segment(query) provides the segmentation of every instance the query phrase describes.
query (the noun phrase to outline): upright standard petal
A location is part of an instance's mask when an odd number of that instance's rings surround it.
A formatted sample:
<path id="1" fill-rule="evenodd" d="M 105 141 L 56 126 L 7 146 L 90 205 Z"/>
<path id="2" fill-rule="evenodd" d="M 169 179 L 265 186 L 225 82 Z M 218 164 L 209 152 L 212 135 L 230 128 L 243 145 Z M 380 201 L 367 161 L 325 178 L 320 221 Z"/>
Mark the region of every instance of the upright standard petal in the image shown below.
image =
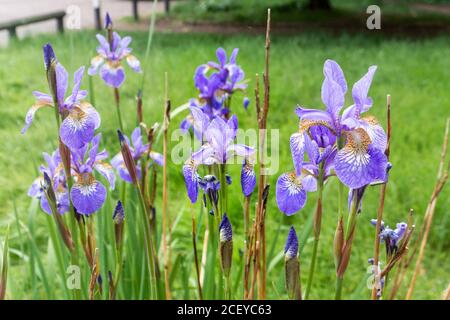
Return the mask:
<path id="1" fill-rule="evenodd" d="M 293 172 L 289 173 L 286 173 L 280 176 L 277 181 L 276 190 L 276 199 L 278 207 L 282 212 L 289 216 L 292 215 L 298 211 L 303 208 L 306 202 L 306 191 L 303 189 L 302 184 L 300 177 Z"/>
<path id="2" fill-rule="evenodd" d="M 377 66 L 371 66 L 366 74 L 358 81 L 354 85 L 352 89 L 352 95 L 357 108 L 356 112 L 358 117 L 360 113 L 366 112 L 370 108 L 372 104 L 372 100 L 368 96 L 368 92 L 370 88 L 373 77 L 377 69 Z"/>
<path id="3" fill-rule="evenodd" d="M 102 207 L 104 202 L 106 198 L 106 188 L 99 182 L 93 177 L 92 173 L 82 173 L 76 177 L 76 182 L 70 191 L 70 195 L 72 202 L 78 213 L 85 215 L 89 215 L 97 211 Z"/>
<path id="4" fill-rule="evenodd" d="M 345 95 L 343 91 L 341 86 L 335 81 L 329 78 L 325 78 L 323 82 L 322 89 L 322 100 L 327 108 L 327 112 L 332 115 L 333 121 L 336 123 L 339 113 L 342 108 L 344 104 L 345 99 Z"/>
<path id="5" fill-rule="evenodd" d="M 296 133 L 290 136 L 290 148 L 293 162 L 295 170 L 297 175 L 301 174 L 302 167 L 304 159 L 305 143 L 305 135 L 302 131 L 302 133 Z"/>
<path id="6" fill-rule="evenodd" d="M 344 94 L 346 93 L 347 89 L 347 83 L 343 72 L 341 68 L 337 62 L 333 60 L 327 60 L 325 61 L 324 66 L 324 70 L 323 70 L 325 77 L 327 77 L 333 80 L 337 83 L 338 83 L 342 90 Z"/>
<path id="7" fill-rule="evenodd" d="M 387 159 L 383 152 L 371 146 L 371 141 L 369 135 L 361 128 L 359 128 L 346 133 L 347 142 L 345 146 L 337 153 L 334 166 L 336 174 L 343 183 L 350 188 L 355 189 L 361 188 L 375 180 L 379 179 L 383 180 L 386 175 Z"/>
<path id="8" fill-rule="evenodd" d="M 198 193 L 198 177 L 197 170 L 196 172 L 197 166 L 193 159 L 188 159 L 185 163 L 183 167 L 183 175 L 184 177 L 188 195 L 192 203 L 194 203 L 197 201 Z"/>

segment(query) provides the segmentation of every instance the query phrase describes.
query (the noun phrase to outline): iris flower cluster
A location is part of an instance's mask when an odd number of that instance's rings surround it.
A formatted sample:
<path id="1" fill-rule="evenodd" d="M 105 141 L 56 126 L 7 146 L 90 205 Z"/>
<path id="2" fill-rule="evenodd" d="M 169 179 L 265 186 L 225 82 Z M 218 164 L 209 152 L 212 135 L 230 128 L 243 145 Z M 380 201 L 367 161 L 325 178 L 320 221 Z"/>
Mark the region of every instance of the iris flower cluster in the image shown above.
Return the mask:
<path id="1" fill-rule="evenodd" d="M 324 181 L 335 174 L 342 183 L 351 189 L 350 193 L 377 181 L 385 181 L 387 177 L 388 161 L 384 153 L 387 145 L 387 137 L 382 127 L 373 116 L 363 115 L 371 108 L 373 103 L 368 93 L 377 66 L 371 66 L 363 77 L 353 85 L 352 92 L 353 104 L 343 110 L 347 88 L 347 83 L 341 68 L 335 61 L 327 60 L 324 65 L 324 80 L 322 86 L 322 100 L 326 107 L 326 110 L 314 109 L 308 109 L 300 106 L 295 110 L 300 120 L 298 132 L 293 134 L 290 139 L 290 147 L 295 170 L 280 176 L 277 182 L 276 196 L 279 209 L 287 215 L 291 215 L 303 208 L 306 202 L 306 192 L 316 191 L 320 169 Z"/>
<path id="2" fill-rule="evenodd" d="M 85 67 L 80 67 L 74 74 L 74 84 L 70 95 L 66 97 L 68 86 L 68 71 L 58 62 L 51 44 L 44 45 L 44 61 L 51 94 L 42 93 L 37 91 L 33 92 L 37 100 L 28 112 L 25 119 L 25 126 L 21 133 L 26 132 L 33 120 L 35 112 L 42 107 L 50 107 L 55 109 L 58 121 L 61 117 L 62 122 L 59 128 L 59 138 L 65 147 L 57 149 L 50 155 L 44 152 L 44 158 L 47 164 L 40 167 L 41 176 L 34 181 L 28 192 L 29 196 L 39 198 L 42 210 L 48 213 L 52 213 L 48 200 L 44 195 L 43 182 L 45 174 L 50 180 L 56 197 L 56 209 L 62 215 L 69 210 L 71 201 L 78 214 L 89 215 L 99 210 L 102 206 L 106 197 L 106 188 L 95 176 L 94 171 L 105 177 L 109 182 L 111 189 L 114 189 L 115 176 L 111 166 L 104 161 L 109 155 L 105 150 L 99 151 L 101 135 L 94 132 L 100 125 L 100 116 L 93 106 L 84 100 L 88 92 L 80 89 L 82 79 Z M 73 184 L 70 190 L 68 180 L 73 176 Z M 68 163 L 70 177 L 67 177 L 66 167 Z M 65 157 L 61 156 L 64 151 Z"/>
<path id="3" fill-rule="evenodd" d="M 247 87 L 244 79 L 246 74 L 236 62 L 237 55 L 239 50 L 235 47 L 228 61 L 226 51 L 222 48 L 218 48 L 216 52 L 218 62 L 211 61 L 198 67 L 195 72 L 194 79 L 194 84 L 198 92 L 198 99 L 191 99 L 190 104 L 191 107 L 196 107 L 202 111 L 210 121 L 217 117 L 229 119 L 230 109 L 231 99 L 234 93 L 238 91 L 244 91 Z M 186 133 L 193 125 L 196 133 L 195 115 L 193 114 L 182 121 L 180 128 Z M 250 103 L 246 96 L 243 101 L 243 105 L 246 109 Z"/>

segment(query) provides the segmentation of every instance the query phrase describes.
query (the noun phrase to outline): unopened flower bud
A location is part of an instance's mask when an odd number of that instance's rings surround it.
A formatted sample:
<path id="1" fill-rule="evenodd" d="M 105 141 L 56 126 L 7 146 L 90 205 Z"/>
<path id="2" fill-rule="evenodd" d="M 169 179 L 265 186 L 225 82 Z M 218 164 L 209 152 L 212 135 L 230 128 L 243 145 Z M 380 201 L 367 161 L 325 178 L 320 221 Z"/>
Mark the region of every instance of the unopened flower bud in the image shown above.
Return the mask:
<path id="1" fill-rule="evenodd" d="M 227 277 L 229 276 L 232 264 L 233 243 L 232 240 L 232 228 L 229 220 L 225 212 L 219 226 L 220 242 L 220 250 L 221 266 L 225 276 Z"/>

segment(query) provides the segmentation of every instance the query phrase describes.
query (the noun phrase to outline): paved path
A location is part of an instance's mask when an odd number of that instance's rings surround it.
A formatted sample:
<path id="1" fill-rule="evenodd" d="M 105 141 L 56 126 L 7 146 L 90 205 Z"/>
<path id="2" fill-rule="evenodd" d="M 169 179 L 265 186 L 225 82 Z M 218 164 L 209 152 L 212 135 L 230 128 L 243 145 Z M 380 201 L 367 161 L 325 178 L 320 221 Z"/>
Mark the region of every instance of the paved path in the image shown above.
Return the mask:
<path id="1" fill-rule="evenodd" d="M 66 10 L 72 6 L 79 8 L 81 28 L 93 28 L 95 24 L 92 0 L 0 0 L 0 22 L 4 22 L 19 18 L 48 13 L 53 11 Z M 122 0 L 100 0 L 102 13 L 102 20 L 105 12 L 109 12 L 113 20 L 132 16 L 132 5 L 130 1 Z M 17 30 L 19 38 L 32 34 L 43 32 L 56 32 L 56 20 L 50 20 L 45 22 L 37 23 L 26 26 L 20 27 Z M 142 1 L 138 4 L 140 16 L 146 16 L 151 15 L 152 1 Z M 7 45 L 8 37 L 7 31 L 0 31 L 0 46 Z M 163 2 L 159 1 L 157 7 L 157 12 L 163 12 Z M 64 23 L 68 23 L 67 17 Z"/>

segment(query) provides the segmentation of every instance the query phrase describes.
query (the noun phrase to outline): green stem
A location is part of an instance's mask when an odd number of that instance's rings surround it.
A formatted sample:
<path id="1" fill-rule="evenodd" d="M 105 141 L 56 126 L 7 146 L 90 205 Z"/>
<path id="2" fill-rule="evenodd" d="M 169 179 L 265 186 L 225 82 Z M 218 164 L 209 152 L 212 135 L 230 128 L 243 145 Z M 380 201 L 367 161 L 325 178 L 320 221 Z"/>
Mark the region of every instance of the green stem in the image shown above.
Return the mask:
<path id="1" fill-rule="evenodd" d="M 341 300 L 342 292 L 342 290 L 343 278 L 336 277 L 336 287 L 335 300 Z"/>
<path id="2" fill-rule="evenodd" d="M 150 224 L 149 215 L 147 211 L 143 194 L 138 182 L 136 186 L 139 198 L 142 213 L 144 216 L 145 226 L 144 224 L 144 229 L 145 245 L 148 264 L 149 269 L 150 273 L 150 282 L 152 298 L 159 298 L 159 296 L 156 284 L 156 272 L 154 254 L 154 250 L 152 238 L 150 232 Z"/>
<path id="3" fill-rule="evenodd" d="M 317 257 L 318 246 L 319 244 L 321 227 L 322 213 L 322 202 L 323 196 L 324 174 L 323 163 L 321 163 L 319 167 L 318 180 L 318 193 L 317 206 L 314 218 L 314 243 L 310 268 L 308 277 L 307 286 L 305 291 L 305 295 L 304 299 L 307 300 L 309 297 L 313 281 L 314 276 Z"/>
<path id="4" fill-rule="evenodd" d="M 228 276 L 224 276 L 225 280 L 225 299 L 227 300 L 231 300 L 232 294 L 232 289 L 231 278 L 229 274 Z"/>
<path id="5" fill-rule="evenodd" d="M 119 127 L 122 132 L 124 131 L 124 130 L 121 113 L 120 108 L 120 93 L 118 88 L 114 88 L 114 95 L 116 107 L 117 116 L 118 116 Z"/>

